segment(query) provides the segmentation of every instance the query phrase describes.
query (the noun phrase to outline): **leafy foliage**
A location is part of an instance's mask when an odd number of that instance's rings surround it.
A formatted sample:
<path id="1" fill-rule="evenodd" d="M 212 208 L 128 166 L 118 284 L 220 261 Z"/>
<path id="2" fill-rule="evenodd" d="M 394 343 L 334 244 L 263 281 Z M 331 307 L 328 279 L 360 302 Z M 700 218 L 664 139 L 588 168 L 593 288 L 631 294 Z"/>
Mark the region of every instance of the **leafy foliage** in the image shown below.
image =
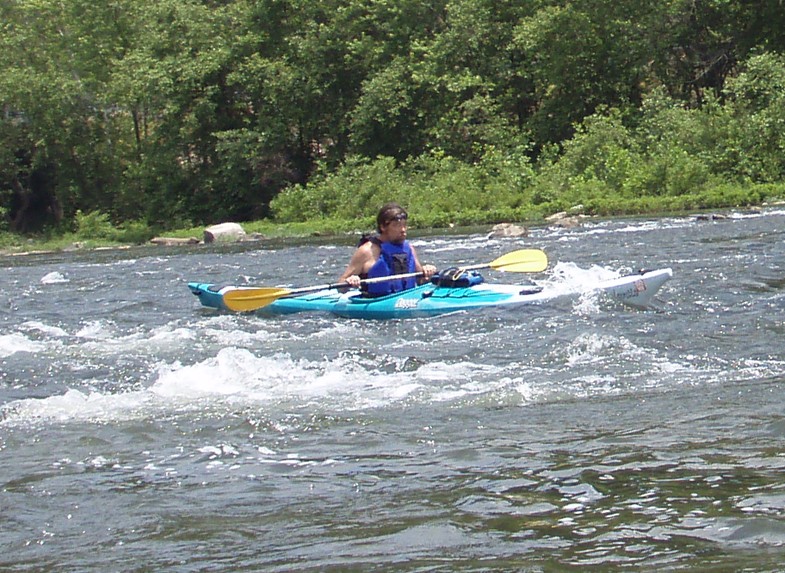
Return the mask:
<path id="1" fill-rule="evenodd" d="M 393 198 L 408 206 L 417 225 L 437 225 L 539 216 L 580 203 L 595 212 L 618 212 L 748 201 L 775 193 L 785 176 L 785 67 L 784 12 L 775 0 L 753 3 L 730 1 L 539 0 L 513 3 L 496 0 L 228 0 L 116 0 L 107 4 L 79 0 L 10 0 L 0 3 L 0 102 L 0 229 L 20 233 L 79 229 L 88 234 L 145 237 L 150 230 L 273 216 L 278 221 L 371 219 L 380 204 Z"/>

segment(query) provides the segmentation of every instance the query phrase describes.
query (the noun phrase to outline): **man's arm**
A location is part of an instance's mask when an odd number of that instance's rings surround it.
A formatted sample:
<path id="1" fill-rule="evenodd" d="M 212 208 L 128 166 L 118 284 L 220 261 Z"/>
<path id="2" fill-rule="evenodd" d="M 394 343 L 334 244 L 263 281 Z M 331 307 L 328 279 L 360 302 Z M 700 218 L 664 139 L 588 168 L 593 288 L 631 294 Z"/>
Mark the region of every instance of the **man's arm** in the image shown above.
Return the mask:
<path id="1" fill-rule="evenodd" d="M 373 261 L 372 243 L 365 243 L 356 249 L 343 273 L 339 278 L 339 282 L 346 282 L 355 287 L 360 287 L 360 275 L 365 273 L 369 261 Z"/>

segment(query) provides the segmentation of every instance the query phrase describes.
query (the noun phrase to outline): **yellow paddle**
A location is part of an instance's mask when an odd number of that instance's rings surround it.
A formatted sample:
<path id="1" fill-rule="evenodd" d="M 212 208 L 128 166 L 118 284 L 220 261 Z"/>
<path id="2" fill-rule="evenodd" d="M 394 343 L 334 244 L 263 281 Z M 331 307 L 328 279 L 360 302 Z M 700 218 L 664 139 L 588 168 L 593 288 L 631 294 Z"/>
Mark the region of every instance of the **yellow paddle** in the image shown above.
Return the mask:
<path id="1" fill-rule="evenodd" d="M 223 300 L 226 307 L 233 311 L 242 312 L 253 311 L 264 307 L 281 298 L 295 296 L 311 292 L 330 289 L 349 288 L 349 284 L 344 282 L 291 289 L 283 287 L 241 287 L 224 293 Z M 489 263 L 461 267 L 461 271 L 489 268 L 508 272 L 529 273 L 541 272 L 547 268 L 548 261 L 545 253 L 538 249 L 521 249 L 506 254 Z M 422 276 L 423 272 L 416 272 L 362 280 L 360 284 L 369 284 L 391 280 Z"/>

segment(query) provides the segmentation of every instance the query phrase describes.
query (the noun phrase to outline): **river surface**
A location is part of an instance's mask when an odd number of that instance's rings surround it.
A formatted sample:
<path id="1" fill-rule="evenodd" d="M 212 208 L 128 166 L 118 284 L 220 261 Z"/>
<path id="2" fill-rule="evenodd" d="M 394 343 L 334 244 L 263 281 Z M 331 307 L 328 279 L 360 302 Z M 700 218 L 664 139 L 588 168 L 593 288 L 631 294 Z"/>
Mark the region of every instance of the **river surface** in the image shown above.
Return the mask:
<path id="1" fill-rule="evenodd" d="M 531 277 L 546 286 L 585 285 L 641 268 L 672 267 L 674 274 L 647 311 L 590 295 L 507 312 L 475 312 L 425 320 L 359 321 L 314 314 L 273 317 L 222 314 L 202 308 L 185 286 L 188 281 L 299 287 L 335 281 L 351 255 L 350 243 L 256 244 L 226 247 L 143 248 L 0 258 L 0 514 L 0 571 L 568 571 L 780 571 L 785 557 L 785 209 L 770 208 L 760 212 L 729 212 L 727 218 L 699 222 L 696 217 L 591 221 L 574 230 L 534 229 L 527 239 L 488 239 L 484 233 L 415 238 L 420 258 L 439 267 L 484 263 L 517 248 L 542 247 L 550 257 L 549 270 Z M 485 271 L 488 282 L 513 282 L 525 276 Z"/>

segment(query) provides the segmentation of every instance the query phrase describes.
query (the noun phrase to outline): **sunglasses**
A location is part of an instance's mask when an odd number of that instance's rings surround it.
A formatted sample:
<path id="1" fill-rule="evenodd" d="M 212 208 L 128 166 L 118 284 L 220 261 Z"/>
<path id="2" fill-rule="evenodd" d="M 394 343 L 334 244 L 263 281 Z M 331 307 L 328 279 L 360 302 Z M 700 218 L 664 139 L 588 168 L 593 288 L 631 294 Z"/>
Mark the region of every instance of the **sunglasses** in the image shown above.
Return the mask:
<path id="1" fill-rule="evenodd" d="M 405 221 L 408 219 L 408 215 L 405 213 L 399 213 L 399 214 L 392 217 L 387 220 L 388 223 L 395 221 Z"/>

